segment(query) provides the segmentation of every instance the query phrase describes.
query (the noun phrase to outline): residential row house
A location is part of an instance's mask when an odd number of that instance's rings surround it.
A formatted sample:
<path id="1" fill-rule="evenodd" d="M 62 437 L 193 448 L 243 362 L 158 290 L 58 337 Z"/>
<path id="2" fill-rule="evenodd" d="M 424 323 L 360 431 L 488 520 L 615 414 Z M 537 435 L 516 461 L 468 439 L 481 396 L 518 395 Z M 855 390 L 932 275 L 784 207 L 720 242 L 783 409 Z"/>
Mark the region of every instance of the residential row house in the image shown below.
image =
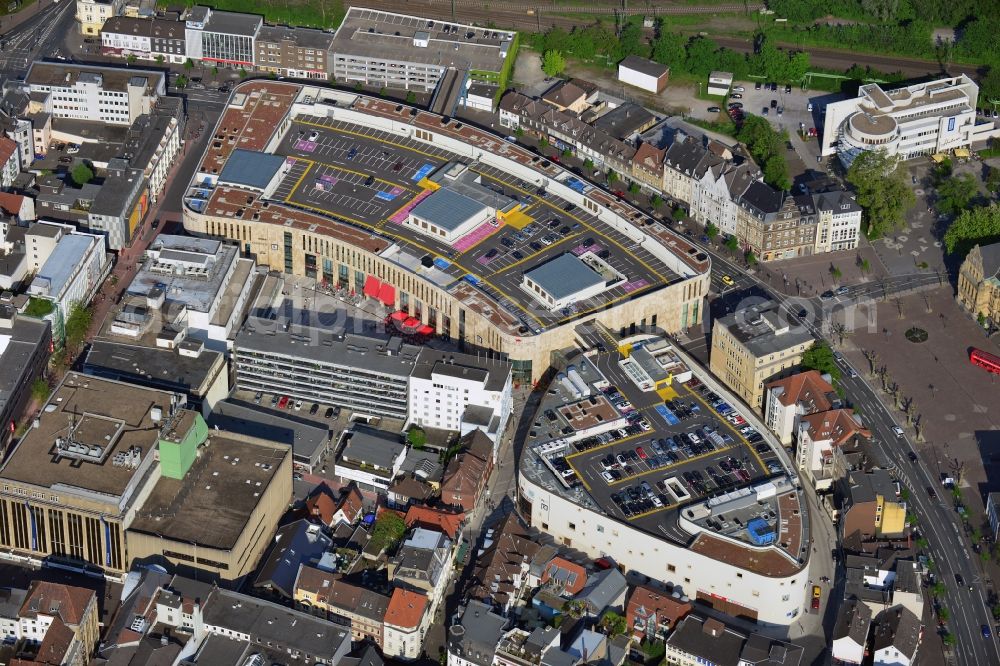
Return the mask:
<path id="1" fill-rule="evenodd" d="M 0 629 L 4 643 L 11 650 L 9 663 L 26 664 L 62 664 L 66 666 L 87 666 L 100 637 L 100 616 L 96 595 L 92 590 L 53 582 L 33 581 L 27 589 L 7 588 L 0 609 Z"/>
<path id="2" fill-rule="evenodd" d="M 166 17 L 132 17 L 119 15 L 108 18 L 100 29 L 102 55 L 181 64 L 189 59 L 211 66 L 241 67 L 284 76 L 327 80 L 329 71 L 329 53 L 334 34 L 322 30 L 298 27 L 263 25 L 257 16 L 214 11 L 203 7 L 194 7 L 183 20 Z"/>
<path id="3" fill-rule="evenodd" d="M 390 600 L 390 596 L 341 580 L 338 574 L 305 565 L 300 565 L 294 588 L 294 601 L 303 608 L 313 611 L 320 610 L 331 616 L 349 619 L 353 642 L 369 640 L 383 650 L 383 625 Z"/>
<path id="4" fill-rule="evenodd" d="M 794 196 L 763 183 L 761 170 L 739 145 L 732 146 L 704 137 L 685 127 L 674 127 L 660 136 L 670 136 L 666 142 L 635 142 L 604 130 L 599 118 L 591 124 L 585 122 L 588 94 L 574 82 L 567 82 L 537 100 L 515 91 L 503 96 L 498 109 L 500 126 L 512 130 L 522 129 L 547 140 L 557 148 L 572 150 L 579 158 L 591 160 L 598 168 L 609 168 L 627 176 L 646 189 L 686 204 L 691 218 L 698 223 L 715 225 L 722 234 L 737 236 L 744 251 L 752 252 L 762 262 L 857 248 L 863 212 L 852 195 L 840 190 Z"/>
<path id="5" fill-rule="evenodd" d="M 621 174 L 631 174 L 636 150 L 633 146 L 585 122 L 569 111 L 561 111 L 551 104 L 531 98 L 519 92 L 508 92 L 499 102 L 499 121 L 501 126 L 512 131 L 520 129 L 540 138 L 544 138 L 560 150 L 569 149 L 582 159 L 590 159 L 596 167 L 610 169 Z"/>

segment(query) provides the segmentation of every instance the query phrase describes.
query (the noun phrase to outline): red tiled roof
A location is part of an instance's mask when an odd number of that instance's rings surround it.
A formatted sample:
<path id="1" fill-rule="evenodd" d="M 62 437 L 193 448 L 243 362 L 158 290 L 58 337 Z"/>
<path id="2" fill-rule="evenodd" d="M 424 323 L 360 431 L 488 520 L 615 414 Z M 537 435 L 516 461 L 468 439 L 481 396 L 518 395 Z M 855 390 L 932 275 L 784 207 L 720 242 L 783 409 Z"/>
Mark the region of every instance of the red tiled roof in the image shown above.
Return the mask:
<path id="1" fill-rule="evenodd" d="M 779 387 L 784 390 L 777 399 L 786 407 L 799 403 L 811 404 L 815 406 L 809 411 L 812 413 L 830 410 L 832 405 L 826 396 L 834 391 L 833 387 L 825 380 L 817 370 L 809 370 L 770 383 L 766 385 L 767 392 Z"/>
<path id="2" fill-rule="evenodd" d="M 426 595 L 416 592 L 397 587 L 393 591 L 385 617 L 385 624 L 409 629 L 416 628 L 420 623 L 428 604 L 428 599 Z"/>
<path id="3" fill-rule="evenodd" d="M 856 434 L 861 434 L 867 437 L 871 436 L 870 431 L 864 428 L 854 419 L 852 410 L 846 409 L 836 409 L 803 416 L 802 421 L 808 425 L 809 435 L 813 441 L 830 440 L 833 446 L 838 446 Z"/>
<path id="4" fill-rule="evenodd" d="M 458 536 L 465 514 L 446 512 L 423 506 L 413 505 L 408 508 L 405 519 L 406 526 L 409 528 L 415 525 L 440 530 L 454 540 Z"/>
<path id="5" fill-rule="evenodd" d="M 564 583 L 563 593 L 572 597 L 582 591 L 585 586 L 587 578 L 586 570 L 580 565 L 560 557 L 555 557 L 547 565 L 542 576 L 541 583 L 546 583 L 553 578 Z"/>
<path id="6" fill-rule="evenodd" d="M 351 485 L 346 494 L 342 496 L 341 500 L 337 507 L 337 511 L 342 511 L 347 518 L 352 522 L 356 520 L 363 510 L 363 496 L 356 486 Z"/>
<path id="7" fill-rule="evenodd" d="M 636 587 L 629 598 L 627 609 L 627 619 L 629 628 L 634 629 L 636 618 L 646 620 L 655 614 L 659 625 L 676 626 L 677 622 L 689 613 L 693 608 L 690 602 L 682 601 L 656 589 L 640 585 Z"/>
<path id="8" fill-rule="evenodd" d="M 93 591 L 88 589 L 56 583 L 43 581 L 34 581 L 30 587 L 20 610 L 20 618 L 34 618 L 40 615 L 56 616 L 69 626 L 79 625 L 83 620 L 85 611 L 94 595 Z"/>
<path id="9" fill-rule="evenodd" d="M 17 150 L 17 144 L 11 139 L 7 137 L 0 137 L 0 164 L 5 164 Z"/>
<path id="10" fill-rule="evenodd" d="M 47 630 L 34 659 L 15 659 L 10 662 L 11 666 L 43 665 L 48 666 L 62 666 L 65 657 L 75 637 L 75 632 L 57 617 L 51 624 Z"/>
<path id="11" fill-rule="evenodd" d="M 307 509 L 310 516 L 319 518 L 323 524 L 328 525 L 332 522 L 337 507 L 333 499 L 323 490 L 321 490 L 306 500 Z"/>
<path id="12" fill-rule="evenodd" d="M 6 192 L 0 192 L 0 209 L 10 216 L 19 213 L 23 204 L 25 197 L 22 195 Z"/>

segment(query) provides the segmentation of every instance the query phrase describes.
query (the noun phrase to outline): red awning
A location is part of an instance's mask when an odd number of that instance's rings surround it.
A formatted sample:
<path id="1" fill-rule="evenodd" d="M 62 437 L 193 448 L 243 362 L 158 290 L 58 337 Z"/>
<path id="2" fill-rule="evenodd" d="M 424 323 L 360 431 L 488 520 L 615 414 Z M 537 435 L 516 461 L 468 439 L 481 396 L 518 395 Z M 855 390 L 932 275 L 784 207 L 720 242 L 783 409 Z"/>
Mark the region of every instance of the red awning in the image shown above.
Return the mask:
<path id="1" fill-rule="evenodd" d="M 390 319 L 396 321 L 400 321 L 404 320 L 410 315 L 405 311 L 395 311 L 390 315 Z"/>
<path id="2" fill-rule="evenodd" d="M 423 325 L 418 329 L 417 333 L 421 335 L 431 335 L 434 331 L 434 327 L 429 325 Z"/>
<path id="3" fill-rule="evenodd" d="M 363 294 L 368 297 L 377 298 L 381 284 L 381 282 L 374 276 L 370 275 L 366 278 L 363 290 Z"/>
<path id="4" fill-rule="evenodd" d="M 414 329 L 420 326 L 420 320 L 414 317 L 408 317 L 403 323 L 404 328 Z"/>
<path id="5" fill-rule="evenodd" d="M 388 306 L 393 306 L 395 303 L 395 289 L 390 283 L 382 283 L 378 293 L 378 299 L 384 304 Z"/>

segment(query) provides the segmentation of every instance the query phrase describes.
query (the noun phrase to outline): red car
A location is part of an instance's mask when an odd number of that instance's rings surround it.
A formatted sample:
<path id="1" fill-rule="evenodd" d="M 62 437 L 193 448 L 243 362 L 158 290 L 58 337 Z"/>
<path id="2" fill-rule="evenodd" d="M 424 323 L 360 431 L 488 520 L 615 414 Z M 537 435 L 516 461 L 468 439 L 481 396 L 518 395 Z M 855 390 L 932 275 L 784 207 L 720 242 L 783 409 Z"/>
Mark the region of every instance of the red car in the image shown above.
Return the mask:
<path id="1" fill-rule="evenodd" d="M 636 452 L 640 459 L 645 460 L 647 459 L 647 455 L 642 446 L 636 448 Z"/>
<path id="2" fill-rule="evenodd" d="M 290 399 L 286 396 L 282 396 L 279 401 L 277 407 L 280 409 L 285 409 Z"/>

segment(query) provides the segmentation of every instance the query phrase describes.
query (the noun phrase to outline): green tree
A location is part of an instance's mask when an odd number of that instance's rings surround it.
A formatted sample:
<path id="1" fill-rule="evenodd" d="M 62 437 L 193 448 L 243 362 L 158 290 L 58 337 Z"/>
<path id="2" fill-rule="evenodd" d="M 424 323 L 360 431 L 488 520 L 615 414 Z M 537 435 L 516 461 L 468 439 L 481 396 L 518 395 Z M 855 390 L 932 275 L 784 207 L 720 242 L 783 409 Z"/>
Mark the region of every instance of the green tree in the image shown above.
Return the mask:
<path id="1" fill-rule="evenodd" d="M 219 74 L 219 70 L 217 66 L 213 66 L 211 70 L 211 75 L 212 73 L 213 80 L 217 80 Z"/>
<path id="2" fill-rule="evenodd" d="M 84 340 L 92 322 L 92 311 L 78 300 L 71 304 L 65 324 L 66 343 L 69 348 L 74 349 L 78 348 Z"/>
<path id="3" fill-rule="evenodd" d="M 763 177 L 765 182 L 775 188 L 784 191 L 788 191 L 791 187 L 791 181 L 788 166 L 784 154 L 778 153 L 768 158 L 764 164 Z"/>
<path id="4" fill-rule="evenodd" d="M 541 67 L 543 72 L 548 76 L 553 77 L 559 76 L 565 69 L 566 63 L 565 57 L 561 51 L 553 50 L 547 50 L 542 55 L 542 63 Z"/>
<path id="5" fill-rule="evenodd" d="M 831 276 L 835 282 L 840 280 L 842 276 L 842 271 L 835 265 L 831 264 L 829 271 Z"/>
<path id="6" fill-rule="evenodd" d="M 589 171 L 593 171 L 594 167 L 594 163 L 593 162 L 590 158 L 586 158 L 583 163 L 583 168 Z"/>
<path id="7" fill-rule="evenodd" d="M 42 377 L 37 377 L 31 385 L 31 394 L 33 400 L 39 403 L 43 403 L 48 398 L 51 388 L 48 381 Z"/>
<path id="8" fill-rule="evenodd" d="M 407 91 L 405 99 L 406 103 L 411 105 L 416 102 L 416 94 L 412 91 Z"/>
<path id="9" fill-rule="evenodd" d="M 427 439 L 425 431 L 421 428 L 414 425 L 407 431 L 407 441 L 414 449 L 421 450 L 425 447 Z"/>
<path id="10" fill-rule="evenodd" d="M 950 253 L 966 254 L 975 244 L 986 245 L 1000 240 L 1000 204 L 995 203 L 985 207 L 974 207 L 963 210 L 945 232 L 944 238 L 946 249 Z"/>
<path id="11" fill-rule="evenodd" d="M 626 618 L 614 611 L 608 609 L 601 618 L 600 623 L 600 627 L 607 635 L 612 637 L 624 634 L 627 629 L 627 623 Z"/>
<path id="12" fill-rule="evenodd" d="M 954 635 L 950 632 L 946 632 L 942 637 L 942 643 L 947 647 L 953 647 L 956 643 L 956 639 Z"/>
<path id="13" fill-rule="evenodd" d="M 378 516 L 373 527 L 371 539 L 379 550 L 384 549 L 391 550 L 401 541 L 406 531 L 406 526 L 403 518 L 394 512 L 390 511 L 384 511 Z"/>
<path id="14" fill-rule="evenodd" d="M 175 80 L 174 84 L 177 89 L 181 89 L 185 88 L 188 84 L 188 77 L 184 75 L 178 75 Z"/>
<path id="15" fill-rule="evenodd" d="M 930 594 L 935 598 L 939 598 L 943 597 L 946 592 L 946 586 L 941 582 L 939 581 L 933 585 L 929 588 Z"/>
<path id="16" fill-rule="evenodd" d="M 678 221 L 684 221 L 687 217 L 687 212 L 682 206 L 677 206 L 673 211 L 673 218 Z"/>
<path id="17" fill-rule="evenodd" d="M 937 614 L 939 619 L 943 622 L 947 622 L 950 617 L 950 613 L 947 608 L 942 606 L 938 609 Z"/>
<path id="18" fill-rule="evenodd" d="M 810 70 L 811 66 L 810 57 L 808 53 L 804 51 L 800 51 L 790 56 L 787 66 L 787 80 L 793 82 L 798 82 L 802 81 Z"/>
<path id="19" fill-rule="evenodd" d="M 606 176 L 608 184 L 612 185 L 618 182 L 619 178 L 618 174 L 614 171 L 609 169 Z"/>
<path id="20" fill-rule="evenodd" d="M 751 58 L 751 67 L 758 73 L 774 81 L 785 81 L 788 77 L 788 58 L 784 52 L 778 50 L 773 43 L 765 38 L 759 38 L 759 44 L 756 52 Z"/>
<path id="21" fill-rule="evenodd" d="M 629 193 L 635 196 L 639 194 L 640 190 L 640 185 L 636 182 L 630 182 L 628 189 Z"/>
<path id="22" fill-rule="evenodd" d="M 543 136 L 539 139 L 538 144 L 540 148 L 545 148 L 549 146 L 549 142 L 547 138 Z"/>
<path id="23" fill-rule="evenodd" d="M 561 154 L 563 158 L 569 158 L 573 156 L 572 150 L 568 148 L 567 148 L 563 150 Z"/>
<path id="24" fill-rule="evenodd" d="M 864 210 L 864 221 L 868 237 L 873 239 L 881 237 L 897 228 L 902 224 L 905 211 L 912 206 L 915 200 L 913 192 L 906 181 L 897 157 L 889 155 L 883 150 L 862 152 L 853 162 L 847 172 L 847 179 L 854 187 L 857 193 L 857 200 Z"/>
<path id="25" fill-rule="evenodd" d="M 662 197 L 658 194 L 654 194 L 650 199 L 650 204 L 652 208 L 657 209 L 661 207 L 664 203 Z"/>
<path id="26" fill-rule="evenodd" d="M 834 384 L 839 382 L 841 376 L 841 372 L 835 361 L 832 350 L 829 345 L 825 340 L 819 340 L 811 347 L 804 352 L 800 364 L 803 370 L 816 370 L 823 374 L 830 374 Z"/>
<path id="27" fill-rule="evenodd" d="M 615 53 L 615 60 L 619 61 L 631 55 L 634 55 L 645 51 L 643 35 L 641 23 L 641 17 L 634 17 L 639 19 L 639 21 L 631 20 L 622 27 L 619 34 L 617 47 Z"/>
<path id="28" fill-rule="evenodd" d="M 183 64 L 183 68 L 187 71 L 191 71 L 194 67 L 195 66 L 193 61 L 191 58 L 187 58 Z"/>
<path id="29" fill-rule="evenodd" d="M 379 89 L 378 94 L 380 97 L 384 97 L 386 95 L 387 89 L 384 85 Z"/>
<path id="30" fill-rule="evenodd" d="M 921 537 L 915 540 L 915 544 L 918 550 L 922 550 L 922 551 L 926 550 L 929 546 L 929 542 L 925 537 Z"/>
<path id="31" fill-rule="evenodd" d="M 985 181 L 986 186 L 990 194 L 993 195 L 1000 194 L 1000 167 L 990 167 L 987 173 Z"/>
<path id="32" fill-rule="evenodd" d="M 944 180 L 938 187 L 938 199 L 936 203 L 939 210 L 948 215 L 956 214 L 967 207 L 978 192 L 978 185 L 975 177 L 970 174 L 962 174 Z"/>
<path id="33" fill-rule="evenodd" d="M 747 250 L 744 254 L 744 260 L 748 266 L 753 267 L 757 265 L 758 261 L 755 255 L 752 250 Z"/>
<path id="34" fill-rule="evenodd" d="M 709 222 L 705 228 L 705 234 L 709 239 L 714 241 L 720 232 L 720 229 L 713 223 Z"/>
<path id="35" fill-rule="evenodd" d="M 871 270 L 871 265 L 869 259 L 862 259 L 859 265 L 860 270 L 864 273 L 869 273 Z"/>
<path id="36" fill-rule="evenodd" d="M 158 65 L 162 65 L 164 63 L 165 59 L 163 55 L 157 55 L 154 60 Z"/>
<path id="37" fill-rule="evenodd" d="M 706 76 L 717 67 L 718 56 L 718 47 L 717 43 L 710 39 L 703 37 L 696 37 L 687 44 L 686 70 L 691 73 L 697 75 Z"/>
<path id="38" fill-rule="evenodd" d="M 90 182 L 94 177 L 94 171 L 86 164 L 81 162 L 72 169 L 70 173 L 70 177 L 77 186 L 82 186 Z"/>
<path id="39" fill-rule="evenodd" d="M 246 79 L 249 75 L 249 74 L 246 69 L 241 67 L 239 71 L 239 77 L 242 79 Z"/>
<path id="40" fill-rule="evenodd" d="M 661 19 L 658 33 L 652 42 L 651 59 L 661 64 L 666 65 L 675 70 L 684 69 L 686 56 L 685 39 L 682 35 L 666 31 Z"/>
<path id="41" fill-rule="evenodd" d="M 126 58 L 126 63 L 127 65 L 131 65 L 135 63 L 137 61 L 137 57 L 133 54 L 129 54 Z"/>
<path id="42" fill-rule="evenodd" d="M 739 248 L 739 244 L 738 240 L 735 235 L 729 235 L 724 242 L 724 246 L 732 252 L 736 252 Z"/>

